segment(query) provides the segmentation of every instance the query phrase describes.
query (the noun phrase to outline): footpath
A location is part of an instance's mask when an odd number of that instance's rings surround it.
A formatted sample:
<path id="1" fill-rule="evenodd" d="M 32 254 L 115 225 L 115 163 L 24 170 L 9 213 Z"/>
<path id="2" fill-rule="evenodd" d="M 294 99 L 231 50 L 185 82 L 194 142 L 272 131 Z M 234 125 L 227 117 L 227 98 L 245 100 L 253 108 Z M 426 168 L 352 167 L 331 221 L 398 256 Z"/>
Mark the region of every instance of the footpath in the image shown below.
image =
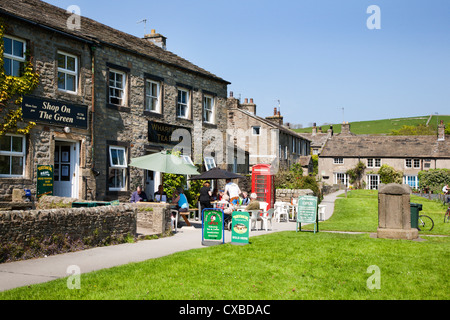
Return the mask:
<path id="1" fill-rule="evenodd" d="M 104 247 L 36 259 L 0 264 L 0 291 L 4 291 L 19 287 L 42 283 L 70 276 L 74 265 L 83 274 L 103 269 L 157 258 L 188 250 L 206 248 L 202 245 L 201 222 L 191 222 L 193 227 L 182 226 L 174 236 L 152 240 L 143 240 L 135 243 Z M 296 221 L 277 223 L 274 219 L 272 229 L 267 231 L 263 230 L 251 231 L 250 237 L 259 236 L 269 233 L 296 230 Z M 334 212 L 334 203 L 338 195 L 344 193 L 342 191 L 325 196 L 321 204 L 326 205 L 323 220 L 328 220 Z M 225 231 L 225 242 L 228 243 L 232 240 L 230 231 Z"/>

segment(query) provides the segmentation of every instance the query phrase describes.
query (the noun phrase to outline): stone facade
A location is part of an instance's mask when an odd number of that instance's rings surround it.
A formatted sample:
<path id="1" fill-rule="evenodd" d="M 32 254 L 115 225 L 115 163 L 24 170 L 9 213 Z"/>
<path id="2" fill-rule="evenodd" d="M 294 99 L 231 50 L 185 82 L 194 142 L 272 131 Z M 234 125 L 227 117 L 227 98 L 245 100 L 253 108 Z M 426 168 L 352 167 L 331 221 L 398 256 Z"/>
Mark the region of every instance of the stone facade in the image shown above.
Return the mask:
<path id="1" fill-rule="evenodd" d="M 0 243 L 23 243 L 32 239 L 39 239 L 56 235 L 68 235 L 76 239 L 92 236 L 94 234 L 107 237 L 112 235 L 119 236 L 136 235 L 137 222 L 137 209 L 130 205 L 122 205 L 118 206 L 112 206 L 89 208 L 63 209 L 20 211 L 0 212 Z"/>
<path id="2" fill-rule="evenodd" d="M 291 203 L 292 198 L 293 199 L 298 199 L 300 195 L 301 196 L 309 195 L 313 196 L 314 194 L 313 190 L 307 189 L 276 189 L 276 201 L 286 202 Z"/>
<path id="3" fill-rule="evenodd" d="M 256 115 L 256 106 L 252 100 L 245 99 L 244 103 L 240 103 L 238 99 L 234 98 L 232 92 L 227 102 L 228 108 L 228 132 L 236 144 L 249 154 L 250 161 L 249 162 L 250 167 L 259 164 L 271 164 L 278 169 L 282 168 L 286 169 L 300 161 L 300 157 L 310 155 L 310 141 L 282 125 L 283 118 L 278 113 L 271 117 L 265 119 Z"/>
<path id="4" fill-rule="evenodd" d="M 130 206 L 137 208 L 137 226 L 145 229 L 150 230 L 149 233 L 154 234 L 164 234 L 171 230 L 171 218 L 170 205 L 166 204 L 150 203 L 137 203 Z"/>

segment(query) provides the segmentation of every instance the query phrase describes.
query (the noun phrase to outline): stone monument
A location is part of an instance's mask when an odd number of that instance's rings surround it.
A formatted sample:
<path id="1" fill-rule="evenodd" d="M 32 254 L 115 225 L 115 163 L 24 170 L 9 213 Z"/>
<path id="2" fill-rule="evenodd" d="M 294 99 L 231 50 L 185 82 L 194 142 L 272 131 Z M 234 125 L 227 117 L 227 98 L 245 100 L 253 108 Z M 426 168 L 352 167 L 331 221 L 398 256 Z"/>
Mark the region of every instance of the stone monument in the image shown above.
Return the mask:
<path id="1" fill-rule="evenodd" d="M 411 217 L 410 198 L 411 190 L 409 186 L 392 183 L 385 185 L 381 184 L 379 189 L 378 204 L 379 226 L 378 225 L 377 236 L 379 238 L 396 239 L 402 239 L 413 240 L 418 238 L 418 229 L 414 228 L 411 228 Z"/>

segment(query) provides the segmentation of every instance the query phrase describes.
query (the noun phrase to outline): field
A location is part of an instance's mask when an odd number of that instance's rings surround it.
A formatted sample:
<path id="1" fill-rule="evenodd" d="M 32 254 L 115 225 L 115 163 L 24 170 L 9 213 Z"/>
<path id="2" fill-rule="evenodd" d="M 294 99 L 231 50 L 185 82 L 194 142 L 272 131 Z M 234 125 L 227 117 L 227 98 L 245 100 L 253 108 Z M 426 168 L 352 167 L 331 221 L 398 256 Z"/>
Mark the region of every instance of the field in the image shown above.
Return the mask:
<path id="1" fill-rule="evenodd" d="M 390 119 L 369 121 L 353 122 L 350 123 L 351 127 L 351 132 L 358 134 L 389 134 L 392 130 L 396 130 L 400 129 L 403 125 L 414 126 L 421 124 L 425 125 L 429 120 L 430 116 L 422 116 L 418 117 Z M 437 130 L 437 125 L 440 120 L 443 120 L 445 124 L 450 123 L 450 116 L 437 115 L 432 117 L 429 123 L 429 126 Z M 312 133 L 312 127 L 293 130 L 297 132 L 308 133 Z M 333 129 L 335 133 L 341 133 L 341 124 L 334 124 Z M 330 127 L 330 125 L 323 125 L 322 128 L 323 132 L 326 132 Z M 317 124 L 319 126 L 321 125 Z"/>
<path id="2" fill-rule="evenodd" d="M 449 291 L 450 237 L 420 235 L 426 241 L 389 240 L 372 238 L 369 233 L 357 234 L 320 232 L 316 234 L 307 231 L 298 233 L 292 231 L 253 237 L 250 245 L 241 247 L 228 244 L 183 252 L 161 258 L 81 275 L 81 290 L 67 290 L 67 279 L 61 279 L 51 282 L 0 293 L 0 299 L 51 300 L 234 300 L 427 300 L 432 299 L 447 300 Z M 352 191 L 352 193 L 336 202 L 336 211 L 331 221 L 321 224 L 321 230 L 332 229 L 373 232 L 377 226 L 374 210 L 375 193 L 370 191 Z M 425 211 L 434 210 L 436 215 L 442 214 L 438 203 L 413 198 L 416 202 L 423 201 Z M 438 232 L 449 235 L 448 226 L 439 227 Z M 377 278 L 372 278 L 374 270 L 378 270 Z"/>

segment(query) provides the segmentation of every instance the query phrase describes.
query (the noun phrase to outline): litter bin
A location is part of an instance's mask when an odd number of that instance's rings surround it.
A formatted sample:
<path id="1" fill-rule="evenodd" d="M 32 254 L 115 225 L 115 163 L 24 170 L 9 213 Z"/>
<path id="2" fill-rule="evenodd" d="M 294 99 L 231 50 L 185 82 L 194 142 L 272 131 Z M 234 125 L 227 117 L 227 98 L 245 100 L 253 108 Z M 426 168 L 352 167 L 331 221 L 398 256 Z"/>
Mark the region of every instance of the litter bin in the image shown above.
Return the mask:
<path id="1" fill-rule="evenodd" d="M 72 203 L 72 208 L 81 208 L 86 207 L 90 208 L 93 207 L 97 207 L 97 203 L 95 202 L 76 202 Z"/>
<path id="2" fill-rule="evenodd" d="M 411 217 L 411 228 L 415 228 L 418 229 L 418 226 L 419 212 L 422 211 L 422 204 L 410 203 Z"/>

